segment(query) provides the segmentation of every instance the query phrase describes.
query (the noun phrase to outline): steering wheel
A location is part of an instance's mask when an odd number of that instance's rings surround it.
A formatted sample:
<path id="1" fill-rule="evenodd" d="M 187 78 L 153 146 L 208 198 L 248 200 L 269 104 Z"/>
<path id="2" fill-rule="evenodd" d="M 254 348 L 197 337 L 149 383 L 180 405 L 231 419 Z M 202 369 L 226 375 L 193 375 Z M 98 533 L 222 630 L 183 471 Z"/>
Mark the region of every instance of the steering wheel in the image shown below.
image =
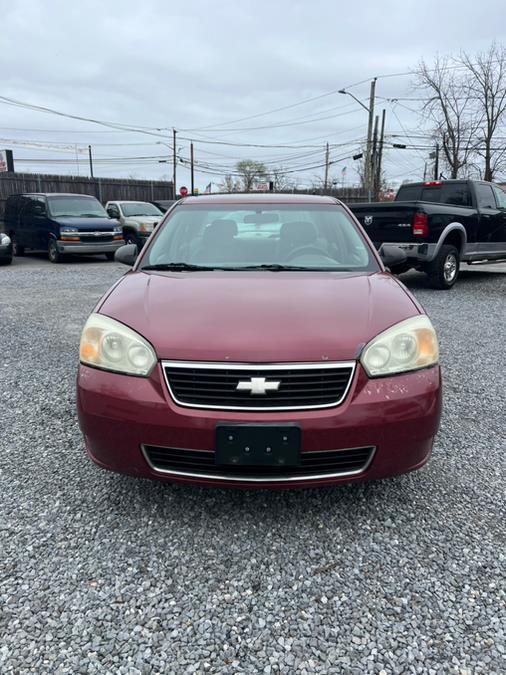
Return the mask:
<path id="1" fill-rule="evenodd" d="M 286 258 L 287 261 L 289 261 L 296 257 L 306 254 L 314 254 L 321 255 L 327 258 L 329 257 L 327 252 L 320 248 L 316 246 L 310 245 L 305 246 L 301 246 L 296 248 L 291 251 Z"/>

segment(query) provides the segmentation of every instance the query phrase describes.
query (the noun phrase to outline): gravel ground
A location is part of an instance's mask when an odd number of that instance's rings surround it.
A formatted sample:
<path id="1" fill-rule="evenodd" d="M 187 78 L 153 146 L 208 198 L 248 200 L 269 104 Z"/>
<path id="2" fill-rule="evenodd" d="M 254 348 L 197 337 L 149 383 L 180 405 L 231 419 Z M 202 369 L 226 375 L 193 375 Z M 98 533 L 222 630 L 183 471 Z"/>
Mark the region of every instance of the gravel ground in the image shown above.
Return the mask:
<path id="1" fill-rule="evenodd" d="M 448 293 L 429 290 L 422 275 L 408 274 L 403 278 L 430 313 L 440 335 L 445 383 L 445 411 L 432 462 L 421 471 L 395 479 L 340 488 L 286 492 L 246 492 L 176 487 L 110 474 L 91 464 L 85 456 L 75 413 L 74 388 L 78 339 L 83 322 L 102 293 L 125 271 L 120 265 L 90 259 L 57 266 L 32 256 L 0 270 L 0 490 L 0 673 L 9 673 L 366 673 L 497 674 L 506 672 L 506 560 L 504 505 L 505 409 L 506 266 L 496 266 L 495 274 L 482 266 L 465 272 L 455 289 Z"/>

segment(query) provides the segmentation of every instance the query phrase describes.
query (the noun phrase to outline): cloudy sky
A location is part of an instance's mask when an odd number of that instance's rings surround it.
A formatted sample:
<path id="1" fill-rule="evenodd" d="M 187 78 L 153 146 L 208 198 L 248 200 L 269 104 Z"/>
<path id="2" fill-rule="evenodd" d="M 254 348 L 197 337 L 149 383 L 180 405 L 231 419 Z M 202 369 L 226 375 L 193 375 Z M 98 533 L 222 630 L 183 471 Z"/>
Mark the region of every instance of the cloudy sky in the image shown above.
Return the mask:
<path id="1" fill-rule="evenodd" d="M 367 105 L 370 79 L 378 76 L 376 110 L 386 109 L 387 146 L 395 141 L 420 146 L 428 143 L 418 137 L 425 132 L 410 72 L 423 56 L 429 63 L 435 55 L 487 49 L 493 39 L 506 43 L 506 3 L 502 0 L 444 2 L 433 0 L 364 0 L 360 2 L 277 0 L 226 0 L 179 3 L 169 0 L 118 1 L 0 0 L 0 97 L 0 148 L 13 148 L 17 169 L 50 173 L 88 174 L 87 147 L 92 145 L 96 176 L 171 177 L 172 128 L 177 129 L 178 185 L 189 183 L 189 140 L 195 141 L 196 186 L 215 185 L 239 159 L 251 158 L 284 168 L 299 185 L 308 185 L 323 172 L 325 142 L 330 142 L 331 177 L 348 185 L 357 181 L 352 158 L 366 138 L 367 112 L 349 96 L 336 93 L 344 86 Z M 386 174 L 393 183 L 422 177 L 429 149 L 398 150 L 390 147 L 385 153 Z M 46 107 L 69 115 L 106 122 L 109 126 L 41 111 L 29 106 Z"/>

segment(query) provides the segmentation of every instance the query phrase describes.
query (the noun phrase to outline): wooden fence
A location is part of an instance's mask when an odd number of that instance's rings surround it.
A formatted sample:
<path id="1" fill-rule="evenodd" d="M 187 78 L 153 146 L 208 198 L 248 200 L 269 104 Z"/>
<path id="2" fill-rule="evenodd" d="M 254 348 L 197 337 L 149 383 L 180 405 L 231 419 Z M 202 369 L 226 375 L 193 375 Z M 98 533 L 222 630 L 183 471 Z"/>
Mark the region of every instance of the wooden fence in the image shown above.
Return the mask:
<path id="1" fill-rule="evenodd" d="M 130 179 L 102 178 L 91 178 L 79 176 L 67 176 L 9 172 L 0 174 L 0 219 L 3 218 L 5 200 L 12 194 L 28 192 L 52 192 L 75 193 L 93 195 L 104 204 L 110 200 L 131 200 L 148 201 L 173 199 L 173 191 L 172 182 Z"/>

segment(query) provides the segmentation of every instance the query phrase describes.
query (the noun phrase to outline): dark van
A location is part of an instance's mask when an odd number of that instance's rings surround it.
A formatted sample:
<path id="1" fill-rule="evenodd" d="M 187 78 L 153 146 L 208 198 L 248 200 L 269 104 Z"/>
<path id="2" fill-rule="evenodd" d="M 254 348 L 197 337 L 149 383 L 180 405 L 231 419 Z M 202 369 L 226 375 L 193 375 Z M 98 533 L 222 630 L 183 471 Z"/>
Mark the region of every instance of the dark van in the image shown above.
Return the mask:
<path id="1" fill-rule="evenodd" d="M 4 218 L 6 231 L 12 241 L 14 255 L 21 256 L 27 249 L 48 251 L 49 260 L 54 263 L 60 262 L 65 254 L 105 254 L 108 260 L 113 260 L 116 249 L 124 244 L 121 226 L 117 220 L 110 218 L 101 204 L 95 197 L 80 194 L 40 193 L 24 193 L 10 196 L 6 201 Z"/>

